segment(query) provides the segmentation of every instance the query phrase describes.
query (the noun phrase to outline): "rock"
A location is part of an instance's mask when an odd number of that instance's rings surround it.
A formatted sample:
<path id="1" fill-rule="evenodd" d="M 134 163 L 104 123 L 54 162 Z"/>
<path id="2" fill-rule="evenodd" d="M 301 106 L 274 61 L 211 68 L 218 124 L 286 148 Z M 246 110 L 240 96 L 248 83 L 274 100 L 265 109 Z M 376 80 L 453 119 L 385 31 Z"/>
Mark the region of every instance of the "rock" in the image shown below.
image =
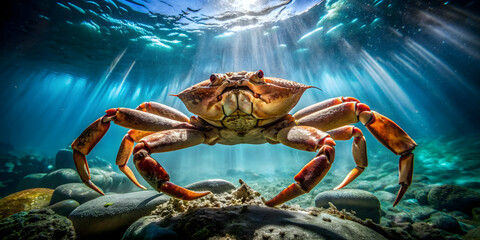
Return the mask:
<path id="1" fill-rule="evenodd" d="M 106 191 L 110 192 L 121 193 L 127 193 L 142 190 L 130 181 L 123 173 L 121 174 L 119 173 L 115 173 L 111 175 L 112 180 L 112 184 Z"/>
<path id="2" fill-rule="evenodd" d="M 455 239 L 459 239 L 457 238 L 450 237 L 448 233 L 439 229 L 435 227 L 433 227 L 429 224 L 425 222 L 416 222 L 411 225 L 412 229 L 409 232 L 413 239 L 432 240 Z"/>
<path id="3" fill-rule="evenodd" d="M 480 240 L 480 227 L 476 227 L 476 228 L 469 231 L 468 232 L 464 237 L 465 240 Z"/>
<path id="4" fill-rule="evenodd" d="M 72 149 L 68 148 L 63 148 L 65 149 L 60 149 L 57 153 L 55 159 L 55 169 L 70 168 L 76 170 L 76 169 L 73 158 L 73 153 Z M 112 164 L 108 161 L 99 157 L 95 156 L 88 158 L 88 165 L 92 168 L 99 168 L 108 171 L 113 171 L 112 166 Z"/>
<path id="5" fill-rule="evenodd" d="M 76 170 L 69 168 L 61 168 L 63 169 L 58 169 L 47 174 L 42 180 L 45 186 L 51 188 L 55 189 L 57 187 L 63 184 L 70 183 L 80 183 L 82 182 Z"/>
<path id="6" fill-rule="evenodd" d="M 83 204 L 83 203 L 101 196 L 103 196 L 82 183 L 67 183 L 69 184 L 64 184 L 57 187 L 54 192 L 52 196 L 50 204 L 54 204 L 63 200 L 70 199 L 76 200 L 78 203 Z"/>
<path id="7" fill-rule="evenodd" d="M 393 194 L 396 194 L 398 191 L 400 187 L 400 185 L 399 184 L 395 184 L 393 185 L 389 185 L 384 188 L 384 191 L 389 192 Z"/>
<path id="8" fill-rule="evenodd" d="M 75 239 L 75 232 L 72 223 L 65 217 L 57 215 L 50 209 L 38 209 L 15 214 L 0 221 L 0 236 L 4 239 L 20 239 L 24 240 L 43 239 L 62 239 L 66 240 L 71 239 Z"/>
<path id="9" fill-rule="evenodd" d="M 59 215 L 67 217 L 72 211 L 80 205 L 81 204 L 76 201 L 71 199 L 67 199 L 67 200 L 60 201 L 54 204 L 49 206 L 48 208 L 53 210 L 53 211 Z"/>
<path id="10" fill-rule="evenodd" d="M 371 229 L 356 222 L 339 218 L 325 213 L 320 213 L 313 215 L 300 211 L 290 211 L 274 208 L 249 205 L 240 205 L 221 208 L 199 208 L 180 215 L 167 218 L 160 218 L 156 216 L 150 216 L 139 219 L 125 233 L 123 240 L 138 239 L 163 239 L 154 235 L 145 236 L 141 233 L 159 232 L 162 237 L 166 234 L 172 234 L 171 231 L 176 232 L 179 239 L 217 239 L 228 236 L 232 239 L 387 239 Z"/>
<path id="11" fill-rule="evenodd" d="M 379 223 L 381 215 L 380 208 L 380 201 L 371 193 L 366 191 L 355 189 L 342 189 L 336 190 L 325 191 L 319 194 L 315 198 L 315 206 L 318 207 L 328 208 L 329 206 L 328 202 L 332 202 L 338 209 L 344 209 L 348 211 L 355 211 L 357 217 L 364 219 L 368 218 L 377 223 Z"/>
<path id="12" fill-rule="evenodd" d="M 70 149 L 60 149 L 57 153 L 55 159 L 55 169 L 59 169 L 66 168 L 76 169 L 73 158 L 73 151 Z"/>
<path id="13" fill-rule="evenodd" d="M 107 171 L 113 171 L 112 164 L 113 162 L 116 162 L 113 159 L 111 164 L 111 162 L 105 159 L 96 156 L 92 156 L 94 157 L 88 159 L 88 162 L 90 166 L 101 169 Z"/>
<path id="14" fill-rule="evenodd" d="M 25 211 L 42 208 L 48 206 L 52 195 L 54 190 L 45 188 L 34 188 L 25 190 L 12 194 L 0 199 L 0 219 L 2 219 L 18 212 Z"/>
<path id="15" fill-rule="evenodd" d="M 387 215 L 386 217 L 391 220 L 395 223 L 397 224 L 400 223 L 413 223 L 412 216 L 411 218 L 410 214 L 403 212 L 399 212 L 401 213 L 390 214 L 392 215 Z"/>
<path id="16" fill-rule="evenodd" d="M 419 207 L 415 207 L 411 212 L 412 216 L 413 214 L 414 222 L 421 221 L 422 221 L 429 218 L 434 212 L 436 212 L 438 211 L 428 206 L 417 206 Z"/>
<path id="17" fill-rule="evenodd" d="M 33 173 L 35 174 L 30 174 L 25 176 L 18 184 L 16 188 L 19 191 L 32 188 L 39 188 L 46 187 L 43 185 L 45 185 L 42 180 L 47 174 L 45 173 Z"/>
<path id="18" fill-rule="evenodd" d="M 217 194 L 232 191 L 236 189 L 235 185 L 232 183 L 228 181 L 220 179 L 212 179 L 208 180 L 205 180 L 196 182 L 189 185 L 184 188 L 186 188 L 195 191 L 210 191 L 215 194 Z"/>
<path id="19" fill-rule="evenodd" d="M 476 221 L 480 222 L 480 207 L 475 207 L 477 208 L 473 208 L 472 211 L 472 219 L 474 219 Z"/>
<path id="20" fill-rule="evenodd" d="M 436 212 L 431 215 L 429 219 L 425 221 L 435 225 L 439 228 L 452 233 L 461 233 L 462 231 L 458 222 L 455 218 L 443 212 Z"/>
<path id="21" fill-rule="evenodd" d="M 133 240 L 156 239 L 180 239 L 177 233 L 171 230 L 164 228 L 158 226 L 154 221 L 157 217 L 146 216 L 141 218 L 135 222 L 128 228 L 123 237 L 122 240 Z"/>
<path id="22" fill-rule="evenodd" d="M 373 193 L 381 202 L 388 203 L 393 203 L 395 201 L 396 197 L 396 195 L 392 193 L 385 191 L 377 191 Z"/>
<path id="23" fill-rule="evenodd" d="M 420 183 L 429 184 L 431 181 L 427 176 L 418 174 L 415 174 L 413 177 L 413 178 L 412 182 L 415 183 Z"/>
<path id="24" fill-rule="evenodd" d="M 429 204 L 428 199 L 428 193 L 430 192 L 431 188 L 419 188 L 415 189 L 412 189 L 411 191 L 414 196 L 415 200 L 416 198 L 418 202 L 420 205 L 427 205 Z"/>
<path id="25" fill-rule="evenodd" d="M 84 203 L 71 212 L 69 218 L 73 223 L 77 233 L 84 236 L 90 236 L 100 234 L 122 234 L 127 227 L 139 218 L 147 215 L 156 208 L 156 206 L 171 198 L 163 194 L 160 194 L 156 191 L 150 190 L 148 191 L 142 191 L 123 194 L 115 194 L 103 196 Z"/>
<path id="26" fill-rule="evenodd" d="M 352 186 L 351 187 L 358 189 L 364 190 L 370 192 L 375 191 L 373 190 L 377 187 L 372 186 L 374 185 L 370 181 L 358 180 L 360 181 L 356 181 L 352 182 Z"/>
<path id="27" fill-rule="evenodd" d="M 453 217 L 458 220 L 467 220 L 471 219 L 469 215 L 468 217 L 468 214 L 458 211 L 454 211 L 447 213 L 447 214 Z"/>
<path id="28" fill-rule="evenodd" d="M 13 154 L 9 153 L 7 154 L 0 154 L 0 197 L 8 195 L 13 193 L 17 191 L 16 188 L 18 184 L 26 175 L 34 173 L 45 172 L 49 171 L 51 166 L 50 163 L 52 159 L 45 157 L 31 154 L 20 156 Z"/>
<path id="29" fill-rule="evenodd" d="M 480 207 L 480 194 L 467 188 L 462 187 L 454 185 L 450 185 L 446 184 L 441 186 L 436 186 L 432 188 L 428 195 L 428 201 L 430 205 L 434 208 L 438 210 L 446 209 L 448 211 L 461 211 L 467 214 L 472 215 L 472 209 L 476 207 Z"/>
<path id="30" fill-rule="evenodd" d="M 106 192 L 130 192 L 134 190 L 138 189 L 124 174 L 108 171 L 102 169 L 96 168 L 90 168 L 91 178 L 92 182 Z M 54 171 L 45 176 L 42 180 L 44 186 L 51 188 L 55 188 L 61 185 L 71 183 L 82 183 L 77 171 L 73 169 L 67 168 L 63 168 Z"/>

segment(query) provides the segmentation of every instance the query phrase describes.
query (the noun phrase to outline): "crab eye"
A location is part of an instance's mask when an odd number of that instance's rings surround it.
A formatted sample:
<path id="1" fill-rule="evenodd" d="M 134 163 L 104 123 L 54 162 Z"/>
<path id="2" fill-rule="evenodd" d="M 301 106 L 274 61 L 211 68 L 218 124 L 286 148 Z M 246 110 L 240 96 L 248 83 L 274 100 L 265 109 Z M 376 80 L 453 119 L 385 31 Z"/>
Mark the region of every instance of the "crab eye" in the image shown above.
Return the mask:
<path id="1" fill-rule="evenodd" d="M 223 75 L 219 74 L 212 74 L 210 77 L 210 84 L 213 85 L 220 85 L 224 79 Z"/>
<path id="2" fill-rule="evenodd" d="M 257 72 L 252 72 L 250 76 L 249 74 L 249 80 L 254 83 L 264 83 L 264 81 L 265 81 L 263 77 L 264 77 L 264 74 L 262 70 L 258 70 Z"/>
<path id="3" fill-rule="evenodd" d="M 261 79 L 262 78 L 264 77 L 264 74 L 262 70 L 258 70 L 257 73 L 257 77 Z"/>

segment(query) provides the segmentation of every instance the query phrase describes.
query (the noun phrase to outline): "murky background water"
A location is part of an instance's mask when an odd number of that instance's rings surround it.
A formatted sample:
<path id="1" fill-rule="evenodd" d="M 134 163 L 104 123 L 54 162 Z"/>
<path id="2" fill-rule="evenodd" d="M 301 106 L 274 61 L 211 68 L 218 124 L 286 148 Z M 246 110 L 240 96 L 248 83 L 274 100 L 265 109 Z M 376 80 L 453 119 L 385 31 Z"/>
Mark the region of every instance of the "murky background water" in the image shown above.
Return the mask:
<path id="1" fill-rule="evenodd" d="M 279 1 L 252 0 L 248 1 L 175 1 L 95 0 L 27 1 L 2 2 L 0 62 L 0 125 L 2 153 L 31 154 L 54 156 L 58 150 L 67 146 L 92 122 L 104 114 L 104 110 L 116 107 L 135 107 L 145 101 L 156 101 L 176 108 L 190 116 L 180 100 L 167 94 L 175 94 L 193 84 L 206 79 L 213 73 L 262 69 L 266 76 L 278 77 L 316 86 L 324 91 L 309 89 L 292 112 L 331 97 L 352 96 L 392 119 L 417 141 L 416 170 L 442 181 L 438 172 L 467 178 L 478 173 L 478 149 L 480 142 L 478 135 L 480 55 L 478 2 L 474 1 L 389 1 L 385 0 Z M 264 180 L 269 185 L 272 178 L 282 178 L 293 182 L 293 176 L 315 155 L 279 145 L 263 145 L 211 146 L 202 145 L 178 151 L 153 155 L 171 174 L 173 182 L 183 185 L 202 179 L 222 178 L 234 181 L 240 177 Z M 114 125 L 89 156 L 98 156 L 114 164 L 116 153 L 126 129 Z M 398 158 L 373 138 L 363 126 L 358 126 L 365 132 L 372 171 L 381 171 L 384 163 L 397 164 Z M 349 142 L 338 142 L 335 162 L 330 172 L 337 183 L 354 165 Z"/>

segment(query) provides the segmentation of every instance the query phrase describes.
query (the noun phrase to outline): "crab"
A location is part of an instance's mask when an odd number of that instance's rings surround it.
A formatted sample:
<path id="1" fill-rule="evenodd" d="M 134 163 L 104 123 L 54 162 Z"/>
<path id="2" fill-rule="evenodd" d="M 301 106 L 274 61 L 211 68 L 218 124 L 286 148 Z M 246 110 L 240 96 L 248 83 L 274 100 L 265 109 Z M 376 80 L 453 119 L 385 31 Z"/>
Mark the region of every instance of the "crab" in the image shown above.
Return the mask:
<path id="1" fill-rule="evenodd" d="M 352 154 L 356 165 L 335 189 L 343 188 L 361 174 L 368 165 L 365 139 L 361 129 L 349 124 L 361 122 L 373 135 L 381 143 L 399 157 L 399 181 L 400 187 L 393 205 L 397 205 L 407 190 L 412 181 L 415 141 L 393 121 L 375 111 L 371 111 L 369 106 L 352 97 L 339 97 L 326 100 L 304 108 L 292 115 L 288 113 L 297 103 L 306 90 L 313 87 L 292 81 L 271 77 L 265 77 L 263 70 L 254 72 L 231 72 L 224 74 L 212 74 L 209 79 L 196 84 L 173 96 L 179 97 L 189 111 L 197 115 L 190 118 L 178 110 L 156 102 L 144 102 L 135 109 L 117 108 L 106 110 L 106 114 L 88 126 L 72 144 L 74 162 L 81 179 L 86 185 L 99 193 L 104 194 L 91 180 L 86 156 L 107 132 L 111 122 L 130 129 L 122 140 L 116 159 L 116 163 L 121 171 L 138 187 L 145 189 L 137 180 L 127 163 L 132 153 L 134 163 L 138 171 L 148 184 L 158 191 L 178 199 L 193 200 L 208 195 L 208 191 L 197 192 L 186 189 L 171 182 L 168 173 L 157 161 L 152 158 L 151 154 L 177 150 L 201 144 L 222 144 L 226 145 L 247 144 L 281 143 L 289 147 L 307 151 L 316 152 L 316 156 L 294 177 L 295 181 L 270 200 L 263 202 L 268 206 L 277 206 L 312 190 L 328 172 L 334 160 L 335 154 L 335 140 L 348 140 L 353 138 Z"/>

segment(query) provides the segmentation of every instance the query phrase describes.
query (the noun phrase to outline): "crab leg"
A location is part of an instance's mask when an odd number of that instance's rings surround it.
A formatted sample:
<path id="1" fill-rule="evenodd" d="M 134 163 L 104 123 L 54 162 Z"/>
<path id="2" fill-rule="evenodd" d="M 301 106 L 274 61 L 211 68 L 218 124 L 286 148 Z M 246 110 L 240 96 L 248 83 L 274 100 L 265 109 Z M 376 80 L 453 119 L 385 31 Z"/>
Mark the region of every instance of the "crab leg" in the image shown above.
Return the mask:
<path id="1" fill-rule="evenodd" d="M 296 126 L 294 127 L 290 127 L 280 130 L 277 137 L 280 142 L 286 145 L 297 149 L 309 151 L 315 151 L 319 149 L 318 154 L 293 178 L 296 182 L 286 188 L 270 200 L 264 202 L 268 206 L 275 206 L 283 203 L 305 193 L 307 193 L 319 183 L 328 172 L 334 160 L 335 151 L 333 147 L 335 144 L 332 138 L 330 138 L 328 134 L 312 127 L 302 126 Z"/>
<path id="2" fill-rule="evenodd" d="M 126 165 L 129 159 L 132 154 L 134 146 L 134 142 L 139 142 L 140 139 L 144 137 L 154 133 L 154 132 L 143 131 L 137 130 L 130 130 L 124 137 L 121 144 L 117 155 L 116 162 L 120 169 L 134 184 L 143 189 L 147 189 L 139 183 L 136 179 L 133 173 L 130 168 Z M 179 111 L 168 106 L 159 103 L 153 102 L 145 102 L 141 104 L 135 109 L 141 111 L 151 113 L 163 117 L 182 122 L 189 122 L 189 118 L 185 115 Z"/>
<path id="3" fill-rule="evenodd" d="M 399 168 L 399 183 L 401 186 L 393 206 L 397 204 L 403 196 L 411 182 L 413 171 L 413 155 L 412 151 L 416 147 L 416 143 L 395 123 L 386 117 L 378 113 L 373 111 L 366 105 L 353 98 L 340 98 L 348 101 L 337 104 L 334 104 L 326 108 L 321 108 L 317 111 L 310 111 L 300 110 L 300 112 L 307 112 L 307 114 L 302 114 L 296 121 L 297 125 L 307 126 L 311 126 L 319 129 L 325 131 L 331 130 L 345 125 L 358 122 L 360 120 L 377 139 L 377 140 L 394 153 L 401 156 Z"/>
<path id="4" fill-rule="evenodd" d="M 194 126 L 188 123 L 178 121 L 138 110 L 124 108 L 108 109 L 105 115 L 89 125 L 71 145 L 74 152 L 73 156 L 76 167 L 82 181 L 88 186 L 104 196 L 104 194 L 91 180 L 90 173 L 86 157 L 90 152 L 106 133 L 108 131 L 111 121 L 121 126 L 146 131 L 158 131 L 175 128 L 195 128 Z M 128 167 L 124 167 L 128 158 L 126 160 L 123 158 L 118 161 L 120 169 L 138 186 L 138 181 L 134 180 L 133 174 Z M 120 151 L 124 154 L 129 151 L 131 144 L 130 140 L 127 138 L 124 143 L 122 143 Z"/>
<path id="5" fill-rule="evenodd" d="M 295 113 L 293 116 L 295 119 L 299 119 L 310 114 L 329 107 L 340 104 L 344 102 L 360 102 L 356 99 L 351 97 L 338 97 L 336 98 L 328 99 L 302 109 Z"/>
<path id="6" fill-rule="evenodd" d="M 189 118 L 186 115 L 179 111 L 175 109 L 165 105 L 159 103 L 153 102 L 145 102 L 141 104 L 135 109 L 145 112 L 148 112 L 153 114 L 171 119 L 182 122 L 189 122 Z"/>
<path id="7" fill-rule="evenodd" d="M 341 184 L 334 188 L 335 190 L 343 188 L 351 182 L 361 174 L 368 165 L 368 160 L 366 152 L 366 142 L 362 132 L 359 128 L 352 126 L 345 126 L 326 132 L 335 140 L 348 140 L 354 137 L 354 140 L 352 144 L 352 152 L 354 160 L 356 164 L 356 167 L 352 169 L 346 177 Z"/>
<path id="8" fill-rule="evenodd" d="M 116 159 L 116 164 L 119 168 L 134 184 L 143 189 L 147 189 L 139 183 L 133 173 L 131 169 L 126 165 L 129 159 L 132 154 L 134 147 L 134 142 L 139 142 L 140 139 L 146 136 L 153 134 L 155 132 L 151 132 L 136 130 L 130 130 L 124 137 L 121 143 Z"/>
<path id="9" fill-rule="evenodd" d="M 169 181 L 170 177 L 163 167 L 149 155 L 153 153 L 172 151 L 197 145 L 204 142 L 205 138 L 203 132 L 192 129 L 174 129 L 172 130 L 167 130 L 156 133 L 143 138 L 134 148 L 134 162 L 137 169 L 143 177 L 153 188 L 170 196 L 184 200 L 193 200 L 209 194 L 211 192 L 195 192 L 176 185 Z"/>

